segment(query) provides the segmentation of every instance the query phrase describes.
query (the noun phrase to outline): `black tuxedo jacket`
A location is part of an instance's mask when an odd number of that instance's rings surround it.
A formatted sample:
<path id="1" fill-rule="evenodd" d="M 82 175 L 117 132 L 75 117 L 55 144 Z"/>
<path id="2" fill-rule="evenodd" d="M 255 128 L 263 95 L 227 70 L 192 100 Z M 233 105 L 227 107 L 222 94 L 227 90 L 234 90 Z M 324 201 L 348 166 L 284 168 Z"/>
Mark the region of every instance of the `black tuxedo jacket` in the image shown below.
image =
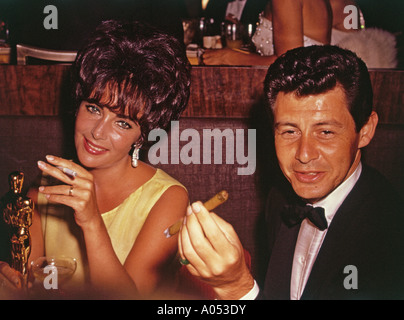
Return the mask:
<path id="1" fill-rule="evenodd" d="M 302 295 L 301 299 L 404 299 L 404 208 L 403 201 L 386 180 L 376 171 L 364 165 L 361 175 L 354 187 L 333 218 Z M 300 225 L 289 228 L 284 224 L 280 215 L 281 208 L 287 203 L 295 200 L 295 194 L 289 191 L 280 190 L 271 192 L 268 203 L 266 214 L 267 225 L 269 232 L 268 244 L 269 260 L 265 282 L 260 293 L 260 299 L 290 299 L 290 285 L 293 256 Z M 346 270 L 345 266 L 355 266 L 357 273 L 357 289 L 347 289 L 344 285 L 344 281 L 349 284 L 353 283 L 350 277 L 354 276 L 352 269 Z"/>
<path id="2" fill-rule="evenodd" d="M 241 23 L 246 24 L 250 23 L 254 24 L 258 21 L 259 13 L 263 11 L 267 3 L 267 0 L 247 0 L 247 1 L 244 7 L 240 21 Z M 224 21 L 225 15 L 227 9 L 228 3 L 234 0 L 210 0 L 204 12 L 204 16 L 208 18 L 214 18 L 216 22 L 220 22 Z"/>

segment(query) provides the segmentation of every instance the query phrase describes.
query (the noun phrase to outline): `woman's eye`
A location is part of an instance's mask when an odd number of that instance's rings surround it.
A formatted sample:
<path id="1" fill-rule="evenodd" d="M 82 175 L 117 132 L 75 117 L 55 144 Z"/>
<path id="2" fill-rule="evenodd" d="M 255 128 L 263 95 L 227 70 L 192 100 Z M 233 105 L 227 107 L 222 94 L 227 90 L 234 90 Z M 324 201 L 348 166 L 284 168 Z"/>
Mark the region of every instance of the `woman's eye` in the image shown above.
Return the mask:
<path id="1" fill-rule="evenodd" d="M 121 120 L 119 121 L 117 121 L 118 126 L 123 129 L 131 129 L 132 127 L 128 122 Z"/>
<path id="2" fill-rule="evenodd" d="M 86 105 L 86 107 L 87 111 L 93 114 L 100 114 L 100 108 L 94 105 Z"/>

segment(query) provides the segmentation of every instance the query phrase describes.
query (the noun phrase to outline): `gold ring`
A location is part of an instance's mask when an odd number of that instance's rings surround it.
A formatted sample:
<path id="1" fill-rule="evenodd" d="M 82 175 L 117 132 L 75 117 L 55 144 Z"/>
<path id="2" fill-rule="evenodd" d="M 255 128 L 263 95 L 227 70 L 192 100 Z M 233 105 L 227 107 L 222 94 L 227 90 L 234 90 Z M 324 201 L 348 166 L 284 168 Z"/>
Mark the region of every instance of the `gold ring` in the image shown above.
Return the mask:
<path id="1" fill-rule="evenodd" d="M 69 190 L 69 196 L 73 196 L 73 186 L 71 186 Z"/>
<path id="2" fill-rule="evenodd" d="M 186 259 L 182 259 L 180 256 L 179 261 L 181 265 L 187 265 L 191 263 Z"/>

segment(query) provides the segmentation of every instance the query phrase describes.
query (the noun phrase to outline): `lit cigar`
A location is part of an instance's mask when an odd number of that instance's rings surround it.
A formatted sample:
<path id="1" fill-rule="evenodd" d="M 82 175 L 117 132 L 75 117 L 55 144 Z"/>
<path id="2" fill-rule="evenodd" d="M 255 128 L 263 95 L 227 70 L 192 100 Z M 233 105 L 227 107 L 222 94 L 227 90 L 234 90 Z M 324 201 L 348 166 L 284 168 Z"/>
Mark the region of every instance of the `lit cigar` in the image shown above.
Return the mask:
<path id="1" fill-rule="evenodd" d="M 228 199 L 228 192 L 224 190 L 218 193 L 210 199 L 204 203 L 205 208 L 209 211 L 213 210 Z M 174 235 L 179 232 L 183 219 L 180 219 L 175 223 L 164 231 L 166 238 L 168 238 Z"/>

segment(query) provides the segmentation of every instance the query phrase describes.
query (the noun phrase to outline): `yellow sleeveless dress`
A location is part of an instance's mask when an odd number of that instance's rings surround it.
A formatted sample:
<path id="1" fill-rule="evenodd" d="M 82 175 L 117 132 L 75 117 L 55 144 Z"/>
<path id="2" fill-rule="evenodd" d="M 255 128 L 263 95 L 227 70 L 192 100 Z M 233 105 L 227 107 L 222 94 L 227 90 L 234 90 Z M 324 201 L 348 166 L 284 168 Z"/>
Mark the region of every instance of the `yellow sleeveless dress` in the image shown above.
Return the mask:
<path id="1" fill-rule="evenodd" d="M 102 217 L 109 234 L 114 250 L 123 265 L 151 209 L 165 191 L 172 186 L 180 186 L 185 188 L 183 185 L 160 169 L 157 169 L 153 177 L 129 196 L 118 206 L 110 211 L 103 213 Z M 49 203 L 43 195 L 39 193 L 38 200 L 38 210 L 41 215 L 41 221 L 44 240 L 45 256 L 58 256 L 62 255 L 72 257 L 77 260 L 77 269 L 70 283 L 77 285 L 82 285 L 89 281 L 88 265 L 86 259 L 86 253 L 83 235 L 79 226 L 75 223 L 73 210 L 69 207 L 61 205 Z M 44 185 L 48 184 L 48 179 L 44 176 L 40 184 Z"/>

